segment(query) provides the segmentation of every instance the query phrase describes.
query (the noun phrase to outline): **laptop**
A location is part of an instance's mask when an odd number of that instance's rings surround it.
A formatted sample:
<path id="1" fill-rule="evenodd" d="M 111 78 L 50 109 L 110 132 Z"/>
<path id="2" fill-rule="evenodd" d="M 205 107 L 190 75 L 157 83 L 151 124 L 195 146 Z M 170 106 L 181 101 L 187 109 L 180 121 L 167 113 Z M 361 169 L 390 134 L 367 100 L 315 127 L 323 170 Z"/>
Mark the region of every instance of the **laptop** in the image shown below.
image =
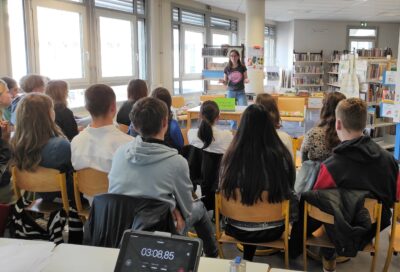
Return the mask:
<path id="1" fill-rule="evenodd" d="M 202 241 L 197 238 L 191 238 L 183 236 L 173 235 L 163 232 L 152 232 L 125 230 L 122 240 L 121 247 L 114 272 L 191 272 L 196 272 L 197 270 L 202 250 Z"/>

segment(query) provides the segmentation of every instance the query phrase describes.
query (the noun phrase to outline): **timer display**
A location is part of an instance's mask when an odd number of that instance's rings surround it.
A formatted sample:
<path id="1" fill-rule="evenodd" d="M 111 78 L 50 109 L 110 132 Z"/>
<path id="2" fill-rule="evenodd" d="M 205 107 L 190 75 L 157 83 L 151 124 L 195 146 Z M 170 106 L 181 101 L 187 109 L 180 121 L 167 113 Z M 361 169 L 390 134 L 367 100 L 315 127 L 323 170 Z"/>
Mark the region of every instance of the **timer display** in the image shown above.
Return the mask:
<path id="1" fill-rule="evenodd" d="M 165 251 L 156 249 L 146 248 L 142 248 L 141 252 L 141 256 L 146 257 L 150 257 L 157 258 L 163 260 L 168 260 L 173 261 L 174 259 L 175 252 L 171 251 Z"/>

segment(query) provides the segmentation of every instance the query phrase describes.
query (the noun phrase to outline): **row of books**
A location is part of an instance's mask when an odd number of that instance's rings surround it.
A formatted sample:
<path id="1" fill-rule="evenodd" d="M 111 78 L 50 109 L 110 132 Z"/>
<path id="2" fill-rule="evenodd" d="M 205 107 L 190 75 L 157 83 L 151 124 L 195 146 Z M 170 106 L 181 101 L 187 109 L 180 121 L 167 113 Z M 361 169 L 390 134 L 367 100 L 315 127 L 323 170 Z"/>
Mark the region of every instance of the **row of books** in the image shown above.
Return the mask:
<path id="1" fill-rule="evenodd" d="M 385 57 L 389 55 L 392 56 L 392 52 L 391 48 L 384 48 L 386 49 L 378 48 L 373 48 L 371 49 L 358 49 L 357 52 L 358 56 L 361 57 Z"/>
<path id="2" fill-rule="evenodd" d="M 322 78 L 302 77 L 295 77 L 293 80 L 295 85 L 299 85 L 314 84 L 324 84 Z"/>
<path id="3" fill-rule="evenodd" d="M 294 60 L 297 61 L 321 61 L 323 60 L 322 53 L 312 53 L 309 52 L 305 53 L 294 53 Z"/>
<path id="4" fill-rule="evenodd" d="M 387 64 L 385 63 L 373 63 L 369 64 L 367 69 L 367 73 L 366 75 L 368 79 L 377 80 L 381 80 L 384 72 L 386 70 Z"/>
<path id="5" fill-rule="evenodd" d="M 319 65 L 318 66 L 314 65 L 309 65 L 305 66 L 295 66 L 295 73 L 323 73 L 323 67 Z"/>

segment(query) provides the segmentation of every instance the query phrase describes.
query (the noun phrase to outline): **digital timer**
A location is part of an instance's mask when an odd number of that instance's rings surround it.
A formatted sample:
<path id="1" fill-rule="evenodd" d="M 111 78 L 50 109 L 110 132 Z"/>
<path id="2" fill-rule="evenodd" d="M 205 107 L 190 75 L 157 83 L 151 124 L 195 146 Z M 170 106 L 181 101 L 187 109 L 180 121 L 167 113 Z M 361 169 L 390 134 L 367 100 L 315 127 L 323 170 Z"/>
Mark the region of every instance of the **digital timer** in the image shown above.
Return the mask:
<path id="1" fill-rule="evenodd" d="M 163 260 L 170 260 L 170 261 L 174 260 L 175 254 L 175 252 L 173 251 L 167 251 L 155 249 L 147 248 L 142 248 L 140 252 L 142 257 L 150 257 L 157 258 Z"/>

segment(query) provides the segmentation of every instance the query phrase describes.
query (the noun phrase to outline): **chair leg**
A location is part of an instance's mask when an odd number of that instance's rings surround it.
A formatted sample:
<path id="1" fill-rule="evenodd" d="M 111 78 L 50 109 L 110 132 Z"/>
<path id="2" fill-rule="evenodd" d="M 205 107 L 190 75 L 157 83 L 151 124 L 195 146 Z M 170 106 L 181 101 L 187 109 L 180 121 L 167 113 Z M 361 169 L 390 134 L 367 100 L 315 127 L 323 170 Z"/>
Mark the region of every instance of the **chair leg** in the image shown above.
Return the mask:
<path id="1" fill-rule="evenodd" d="M 285 268 L 288 269 L 289 269 L 289 250 L 287 246 L 285 249 L 284 255 L 285 253 Z"/>
<path id="2" fill-rule="evenodd" d="M 217 244 L 219 256 L 221 259 L 224 259 L 224 256 L 222 248 L 222 243 L 218 242 L 217 243 Z"/>
<path id="3" fill-rule="evenodd" d="M 375 271 L 376 264 L 376 260 L 378 253 L 379 252 L 374 252 L 372 261 L 370 271 L 373 272 Z"/>
<path id="4" fill-rule="evenodd" d="M 383 271 L 383 272 L 387 272 L 389 268 L 389 264 L 390 265 L 393 253 L 393 247 L 390 247 L 388 250 L 387 256 L 386 258 L 385 265 Z"/>

